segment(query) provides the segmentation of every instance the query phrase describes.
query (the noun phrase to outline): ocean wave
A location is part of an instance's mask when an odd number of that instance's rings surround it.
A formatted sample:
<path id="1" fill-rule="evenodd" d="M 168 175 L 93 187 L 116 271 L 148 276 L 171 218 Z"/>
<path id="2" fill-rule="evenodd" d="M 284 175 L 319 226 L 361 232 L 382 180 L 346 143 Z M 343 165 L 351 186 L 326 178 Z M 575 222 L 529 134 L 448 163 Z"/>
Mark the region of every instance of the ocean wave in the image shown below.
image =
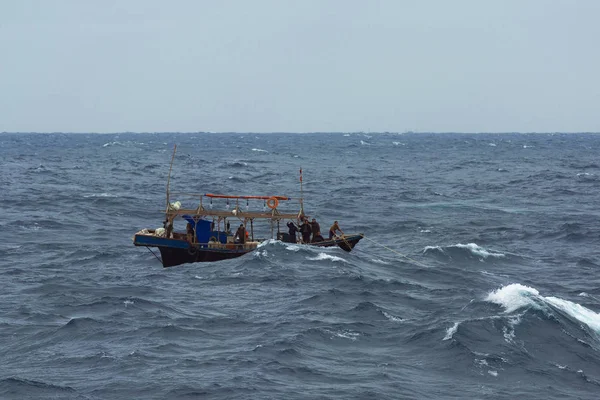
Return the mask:
<path id="1" fill-rule="evenodd" d="M 534 288 L 520 284 L 514 283 L 502 287 L 489 293 L 484 300 L 500 305 L 505 309 L 505 313 L 511 313 L 522 308 L 529 307 L 544 310 L 553 309 L 561 312 L 566 315 L 571 319 L 580 323 L 584 324 L 600 335 L 600 314 L 580 305 L 580 304 L 552 296 L 545 297 L 540 295 L 539 291 Z"/>
<path id="2" fill-rule="evenodd" d="M 7 398 L 56 398 L 58 399 L 64 396 L 71 398 L 78 393 L 74 388 L 67 386 L 57 385 L 37 380 L 28 379 L 17 377 L 11 377 L 0 380 L 0 394 L 4 394 Z"/>
<path id="3" fill-rule="evenodd" d="M 313 261 L 318 261 L 329 260 L 335 262 L 347 262 L 346 260 L 340 257 L 331 255 L 324 253 L 320 253 L 315 257 L 308 257 L 305 259 Z"/>
<path id="4" fill-rule="evenodd" d="M 495 258 L 504 258 L 507 254 L 492 251 L 479 246 L 476 243 L 460 244 L 461 243 L 449 246 L 426 246 L 423 251 L 424 254 L 429 253 L 437 253 L 445 255 L 453 255 L 460 254 L 470 256 L 474 256 L 486 259 L 490 257 Z"/>

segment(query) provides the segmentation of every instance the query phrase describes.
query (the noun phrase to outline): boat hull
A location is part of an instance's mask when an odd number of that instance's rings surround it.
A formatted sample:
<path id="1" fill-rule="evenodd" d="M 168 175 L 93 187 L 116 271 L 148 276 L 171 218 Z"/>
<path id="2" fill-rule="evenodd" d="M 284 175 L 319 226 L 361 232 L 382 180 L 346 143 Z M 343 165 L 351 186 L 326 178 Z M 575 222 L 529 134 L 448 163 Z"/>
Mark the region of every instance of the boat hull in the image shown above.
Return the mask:
<path id="1" fill-rule="evenodd" d="M 161 254 L 162 263 L 164 267 L 171 267 L 187 263 L 206 262 L 215 262 L 239 257 L 249 253 L 255 251 L 257 247 L 249 247 L 242 245 L 236 245 L 232 244 L 227 248 L 211 248 L 207 245 L 192 245 L 185 240 L 175 239 L 170 239 L 143 234 L 137 234 L 133 237 L 135 246 L 157 247 Z M 348 252 L 352 250 L 357 243 L 362 239 L 363 234 L 357 234 L 353 235 L 347 235 L 330 240 L 306 244 L 319 247 L 332 247 L 337 246 Z"/>

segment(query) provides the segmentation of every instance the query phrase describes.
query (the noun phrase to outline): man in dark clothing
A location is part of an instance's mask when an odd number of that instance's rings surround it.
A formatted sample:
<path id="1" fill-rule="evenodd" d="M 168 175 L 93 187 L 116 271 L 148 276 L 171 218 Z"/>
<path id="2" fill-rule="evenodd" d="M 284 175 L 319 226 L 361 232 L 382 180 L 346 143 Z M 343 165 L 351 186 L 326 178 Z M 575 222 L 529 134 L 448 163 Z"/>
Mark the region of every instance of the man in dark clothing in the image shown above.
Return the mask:
<path id="1" fill-rule="evenodd" d="M 289 242 L 292 243 L 296 243 L 297 241 L 297 237 L 296 235 L 298 231 L 298 229 L 295 224 L 291 221 L 287 223 L 287 225 L 289 229 Z"/>
<path id="2" fill-rule="evenodd" d="M 303 243 L 310 243 L 310 239 L 312 231 L 312 229 L 311 225 L 308 221 L 308 219 L 305 219 L 300 227 L 300 232 L 302 233 Z"/>
<path id="3" fill-rule="evenodd" d="M 316 242 L 316 238 L 317 234 L 320 234 L 320 226 L 318 222 L 317 222 L 315 218 L 313 218 L 311 223 L 312 235 L 312 242 Z"/>
<path id="4" fill-rule="evenodd" d="M 245 244 L 246 234 L 245 228 L 243 224 L 242 223 L 236 232 L 236 233 L 234 237 L 235 241 L 235 243 L 241 244 Z"/>
<path id="5" fill-rule="evenodd" d="M 191 223 L 188 222 L 187 224 L 186 231 L 186 237 L 188 242 L 192 243 L 193 241 L 194 233 L 194 229 Z"/>

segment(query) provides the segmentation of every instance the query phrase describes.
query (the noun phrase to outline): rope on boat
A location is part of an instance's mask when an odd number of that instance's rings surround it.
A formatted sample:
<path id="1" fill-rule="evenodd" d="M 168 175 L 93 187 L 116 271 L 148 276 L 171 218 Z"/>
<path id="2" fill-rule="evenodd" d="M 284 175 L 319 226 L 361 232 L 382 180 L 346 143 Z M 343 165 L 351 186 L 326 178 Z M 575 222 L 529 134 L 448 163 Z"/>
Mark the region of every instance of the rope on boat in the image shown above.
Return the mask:
<path id="1" fill-rule="evenodd" d="M 418 265 L 426 268 L 430 268 L 430 267 L 424 264 L 405 255 L 397 251 L 379 243 L 374 240 L 367 237 L 363 234 L 363 238 L 368 240 L 374 243 L 379 246 L 384 248 Z"/>
<path id="2" fill-rule="evenodd" d="M 161 262 L 162 265 L 162 260 L 147 246 L 145 246 L 155 257 L 159 262 Z"/>

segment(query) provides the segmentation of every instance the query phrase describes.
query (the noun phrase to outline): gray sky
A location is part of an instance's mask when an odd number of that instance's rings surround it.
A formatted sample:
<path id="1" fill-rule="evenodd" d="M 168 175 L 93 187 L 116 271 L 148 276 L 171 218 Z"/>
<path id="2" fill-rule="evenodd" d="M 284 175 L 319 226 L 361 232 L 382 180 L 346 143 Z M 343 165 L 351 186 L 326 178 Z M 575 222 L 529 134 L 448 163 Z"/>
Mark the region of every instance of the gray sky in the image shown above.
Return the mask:
<path id="1" fill-rule="evenodd" d="M 65 0 L 0 0 L 0 131 L 75 132 L 174 131 L 306 132 L 311 131 L 415 131 L 506 132 L 600 131 L 600 0 L 396 0 L 384 1 L 272 0 L 235 1 Z"/>

